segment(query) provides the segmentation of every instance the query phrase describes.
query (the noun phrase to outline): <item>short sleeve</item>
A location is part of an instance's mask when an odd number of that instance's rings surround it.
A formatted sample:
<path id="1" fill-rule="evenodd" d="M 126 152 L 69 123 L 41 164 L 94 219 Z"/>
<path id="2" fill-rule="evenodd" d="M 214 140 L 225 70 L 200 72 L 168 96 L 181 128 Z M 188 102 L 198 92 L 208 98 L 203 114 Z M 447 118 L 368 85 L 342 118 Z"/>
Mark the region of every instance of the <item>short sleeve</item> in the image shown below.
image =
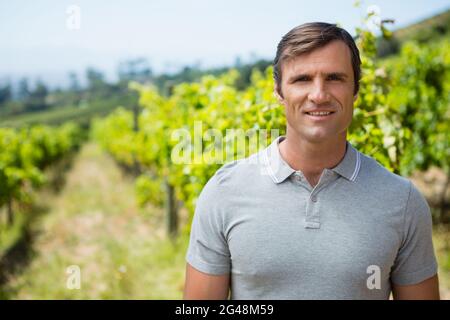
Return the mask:
<path id="1" fill-rule="evenodd" d="M 430 209 L 425 198 L 411 182 L 409 182 L 410 186 L 409 194 L 404 215 L 404 225 L 403 240 L 395 261 L 391 274 L 391 279 L 394 284 L 401 285 L 410 285 L 419 283 L 433 276 L 437 273 L 437 264 L 432 241 L 432 221 Z"/>
<path id="2" fill-rule="evenodd" d="M 215 174 L 208 182 L 203 189 L 197 201 L 191 228 L 190 239 L 186 257 L 186 261 L 193 267 L 202 272 L 216 275 L 229 273 L 231 268 L 231 263 L 229 250 L 224 231 L 223 213 L 224 209 L 223 200 L 223 195 L 219 189 L 218 179 Z"/>

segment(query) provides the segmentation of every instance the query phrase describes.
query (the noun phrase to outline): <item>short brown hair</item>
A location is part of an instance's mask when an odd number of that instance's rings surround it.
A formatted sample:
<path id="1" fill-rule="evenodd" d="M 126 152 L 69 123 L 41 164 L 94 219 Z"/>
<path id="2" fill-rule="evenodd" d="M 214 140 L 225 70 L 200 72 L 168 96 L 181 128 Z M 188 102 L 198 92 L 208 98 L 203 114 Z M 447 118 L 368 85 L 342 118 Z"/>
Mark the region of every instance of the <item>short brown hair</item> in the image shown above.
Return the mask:
<path id="1" fill-rule="evenodd" d="M 354 79 L 354 93 L 356 94 L 359 89 L 359 82 L 361 74 L 361 62 L 358 49 L 353 39 L 349 33 L 335 24 L 331 24 L 322 22 L 312 22 L 303 24 L 296 27 L 283 36 L 277 47 L 276 56 L 273 63 L 274 71 L 274 80 L 281 96 L 281 63 L 285 60 L 324 46 L 334 40 L 341 40 L 349 47 L 351 54 L 351 61 L 353 69 Z"/>

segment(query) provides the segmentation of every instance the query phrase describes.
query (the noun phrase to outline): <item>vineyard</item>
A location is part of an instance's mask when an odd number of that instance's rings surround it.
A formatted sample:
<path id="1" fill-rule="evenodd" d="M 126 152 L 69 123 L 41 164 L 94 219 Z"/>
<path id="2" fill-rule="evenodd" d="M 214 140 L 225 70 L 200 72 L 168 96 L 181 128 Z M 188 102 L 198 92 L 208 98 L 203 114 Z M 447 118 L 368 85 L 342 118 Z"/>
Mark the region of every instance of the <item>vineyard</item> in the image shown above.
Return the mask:
<path id="1" fill-rule="evenodd" d="M 195 83 L 186 83 L 173 87 L 168 96 L 163 96 L 154 88 L 133 83 L 129 86 L 139 93 L 140 110 L 138 114 L 122 109 L 93 124 L 93 137 L 120 163 L 129 168 L 134 168 L 142 174 L 136 179 L 137 198 L 142 205 L 148 202 L 158 205 L 181 201 L 192 216 L 196 200 L 203 186 L 220 166 L 227 162 L 243 158 L 265 147 L 276 136 L 284 134 L 285 122 L 284 111 L 273 95 L 273 72 L 270 66 L 265 73 L 255 72 L 252 76 L 251 85 L 243 91 L 237 90 L 233 84 L 238 75 L 233 70 L 219 77 L 208 76 Z M 441 167 L 450 179 L 450 110 L 449 106 L 450 78 L 450 43 L 447 39 L 432 45 L 422 46 L 412 43 L 405 44 L 399 56 L 385 61 L 375 61 L 375 38 L 372 33 L 361 31 L 358 43 L 362 53 L 362 65 L 363 73 L 359 95 L 355 105 L 354 116 L 348 139 L 359 150 L 375 159 L 395 173 L 408 176 L 415 170 L 426 170 L 432 166 Z M 446 221 L 450 218 L 440 212 L 436 219 Z"/>
<path id="2" fill-rule="evenodd" d="M 33 190 L 42 185 L 45 181 L 44 170 L 58 161 L 76 151 L 80 146 L 83 140 L 83 135 L 80 128 L 70 123 L 68 123 L 58 128 L 40 126 L 35 126 L 28 129 L 17 130 L 0 128 L 0 206 L 7 206 L 7 220 L 9 225 L 13 224 L 14 216 L 14 206 L 30 202 Z"/>
<path id="3" fill-rule="evenodd" d="M 142 225 L 143 237 L 151 232 L 142 210 L 162 211 L 161 218 L 154 220 L 165 226 L 164 235 L 168 235 L 175 247 L 168 246 L 165 236 L 150 244 L 153 249 L 165 248 L 159 259 L 146 257 L 151 261 L 171 270 L 170 279 L 176 278 L 168 290 L 179 290 L 183 261 L 184 250 L 197 199 L 204 185 L 223 164 L 244 158 L 264 148 L 276 137 L 285 134 L 286 121 L 283 108 L 274 97 L 273 68 L 269 67 L 263 72 L 256 70 L 252 73 L 250 85 L 242 88 L 236 84 L 240 74 L 234 68 L 220 75 L 206 75 L 198 81 L 176 84 L 163 91 L 151 85 L 134 82 L 129 82 L 129 91 L 138 97 L 138 104 L 119 107 L 107 116 L 95 118 L 90 124 L 89 131 L 71 122 L 56 126 L 33 125 L 15 128 L 0 128 L 0 267 L 2 255 L 21 237 L 23 217 L 48 185 L 50 173 L 62 160 L 78 156 L 85 167 L 93 166 L 89 174 L 81 175 L 92 185 L 99 184 L 96 190 L 78 180 L 74 172 L 69 180 L 82 185 L 91 192 L 79 193 L 78 211 L 90 212 L 79 199 L 86 199 L 97 192 L 109 200 L 97 209 L 98 229 L 110 219 L 119 225 L 126 225 L 126 221 L 118 216 L 107 214 L 120 208 L 130 221 L 136 219 L 132 226 L 138 235 Z M 433 205 L 433 218 L 436 226 L 448 226 L 450 220 L 447 190 L 450 179 L 450 40 L 445 38 L 426 44 L 410 41 L 404 43 L 398 55 L 377 59 L 377 40 L 374 34 L 364 29 L 357 29 L 357 43 L 362 57 L 362 74 L 359 95 L 354 107 L 354 115 L 347 139 L 360 151 L 374 158 L 392 172 L 405 176 L 437 166 L 447 180 L 439 196 L 441 202 Z M 111 286 L 110 293 L 72 295 L 61 289 L 51 291 L 48 297 L 89 298 L 146 297 L 141 293 L 132 290 L 144 290 L 142 284 L 138 285 L 139 272 L 145 270 L 146 262 L 137 258 L 138 264 L 124 269 L 126 258 L 102 257 L 112 269 L 121 266 L 115 274 L 121 286 L 112 280 L 103 281 Z M 130 257 L 132 248 L 126 246 L 127 237 L 122 243 L 104 240 L 110 235 L 102 229 L 102 238 L 94 240 L 106 244 L 107 250 Z M 439 240 L 440 262 L 446 276 L 450 273 L 450 257 L 446 230 L 444 240 Z M 41 279 L 34 280 L 30 277 L 16 281 L 24 286 L 30 282 L 37 288 L 47 282 Z M 145 257 L 148 253 L 136 237 L 129 241 Z M 50 266 L 55 267 L 77 262 L 75 258 L 66 258 Z M 179 291 L 164 295 L 155 292 L 155 298 L 179 298 Z M 117 192 L 117 197 L 128 204 L 122 206 L 115 202 L 110 192 Z M 126 180 L 126 192 L 113 187 L 121 184 L 120 179 Z M 46 267 L 42 257 L 34 272 Z M 83 242 L 81 231 L 73 242 Z M 123 277 L 134 273 L 134 279 L 125 281 Z M 0 269 L 0 290 L 5 276 Z M 20 297 L 34 297 L 25 290 Z M 389 38 L 389 32 L 382 26 L 383 34 Z M 131 203 L 122 193 L 133 196 Z M 63 195 L 69 199 L 74 189 Z M 116 180 L 100 184 L 113 176 Z M 176 267 L 170 267 L 171 261 L 176 261 Z M 120 174 L 115 171 L 115 164 L 120 168 Z M 68 219 L 72 216 L 61 215 L 61 219 Z M 99 271 L 92 265 L 92 274 Z M 87 228 L 91 232 L 95 232 L 95 227 Z M 46 297 L 44 292 L 38 289 L 39 294 Z M 112 174 L 100 173 L 104 169 Z M 151 279 L 149 285 L 156 285 Z"/>

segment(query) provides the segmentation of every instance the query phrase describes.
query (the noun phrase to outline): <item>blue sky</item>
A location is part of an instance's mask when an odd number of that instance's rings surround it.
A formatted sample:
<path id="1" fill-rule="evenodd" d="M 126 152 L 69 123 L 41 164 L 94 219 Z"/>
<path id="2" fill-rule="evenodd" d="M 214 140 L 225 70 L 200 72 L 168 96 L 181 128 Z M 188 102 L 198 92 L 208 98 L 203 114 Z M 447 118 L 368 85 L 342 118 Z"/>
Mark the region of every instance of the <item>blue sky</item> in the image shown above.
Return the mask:
<path id="1" fill-rule="evenodd" d="M 239 55 L 244 62 L 256 57 L 272 59 L 281 36 L 295 26 L 308 21 L 338 22 L 351 33 L 360 23 L 368 5 L 377 5 L 380 9 L 381 18 L 395 18 L 395 27 L 400 27 L 414 22 L 450 7 L 450 0 L 362 1 L 360 9 L 353 6 L 354 0 L 335 1 L 251 0 L 229 0 L 225 1 L 201 0 L 122 0 L 112 1 L 100 0 L 62 1 L 38 0 L 34 1 L 16 0 L 0 0 L 0 77 L 11 76 L 13 80 L 22 75 L 38 76 L 54 84 L 63 81 L 69 71 L 74 71 L 81 75 L 87 66 L 93 66 L 105 72 L 112 80 L 119 62 L 129 58 L 146 57 L 155 72 L 173 71 L 184 65 L 197 63 L 204 67 L 232 64 Z M 68 17 L 66 10 L 69 5 L 77 5 L 81 10 L 80 30 L 69 30 L 65 24 Z"/>

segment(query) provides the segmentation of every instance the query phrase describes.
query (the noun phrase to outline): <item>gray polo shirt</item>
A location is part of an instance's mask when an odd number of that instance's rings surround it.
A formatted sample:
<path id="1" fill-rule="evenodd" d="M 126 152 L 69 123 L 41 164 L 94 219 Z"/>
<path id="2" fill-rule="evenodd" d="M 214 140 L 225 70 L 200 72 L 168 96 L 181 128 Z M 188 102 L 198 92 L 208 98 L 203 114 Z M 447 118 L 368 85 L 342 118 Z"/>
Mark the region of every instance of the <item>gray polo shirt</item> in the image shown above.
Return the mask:
<path id="1" fill-rule="evenodd" d="M 373 159 L 357 151 L 347 141 L 345 157 L 336 167 L 324 170 L 317 185 L 312 188 L 301 172 L 291 168 L 280 156 L 278 144 L 284 137 L 279 137 L 267 148 L 245 159 L 232 162 L 221 167 L 204 187 L 197 201 L 186 259 L 193 267 L 205 273 L 217 275 L 231 273 L 231 299 L 388 299 L 391 291 L 391 282 L 401 285 L 416 284 L 436 274 L 437 266 L 431 237 L 432 227 L 430 211 L 425 199 L 409 180 L 389 172 Z"/>

